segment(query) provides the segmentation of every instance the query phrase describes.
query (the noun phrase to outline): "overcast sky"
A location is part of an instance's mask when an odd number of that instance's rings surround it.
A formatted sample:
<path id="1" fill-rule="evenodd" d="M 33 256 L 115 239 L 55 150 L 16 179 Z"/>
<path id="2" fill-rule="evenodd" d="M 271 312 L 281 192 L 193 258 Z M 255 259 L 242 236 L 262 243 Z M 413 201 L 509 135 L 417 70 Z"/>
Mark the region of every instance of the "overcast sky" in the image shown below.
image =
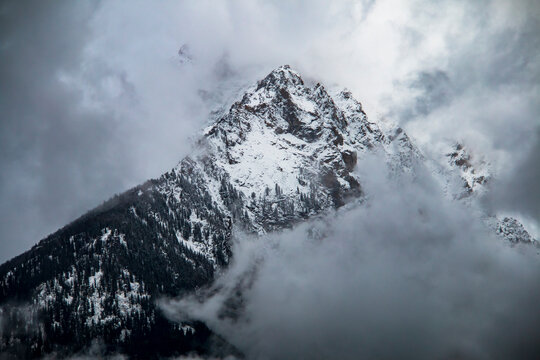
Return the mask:
<path id="1" fill-rule="evenodd" d="M 189 152 L 192 140 L 209 120 L 208 113 L 220 104 L 228 103 L 237 89 L 260 78 L 279 65 L 290 64 L 308 78 L 349 88 L 364 105 L 370 118 L 396 122 L 404 126 L 426 153 L 442 140 L 459 139 L 487 157 L 499 178 L 488 205 L 497 211 L 515 212 L 533 224 L 540 219 L 539 156 L 540 8 L 535 1 L 365 1 L 192 1 L 164 2 L 134 1 L 52 2 L 3 0 L 0 4 L 0 262 L 22 252 L 42 238 L 115 194 L 170 169 Z M 186 57 L 181 58 L 177 52 L 184 45 Z"/>
<path id="2" fill-rule="evenodd" d="M 237 92 L 280 65 L 289 64 L 307 79 L 350 89 L 373 120 L 396 123 L 404 127 L 426 156 L 436 156 L 447 142 L 460 141 L 490 164 L 493 177 L 483 208 L 490 213 L 517 215 L 537 237 L 540 220 L 540 10 L 537 0 L 423 0 L 291 1 L 271 0 L 203 1 L 0 1 L 0 263 L 22 252 L 50 233 L 112 196 L 172 168 L 192 148 L 191 144 L 211 118 L 210 112 L 231 102 Z M 162 306 L 173 320 L 200 319 L 252 358 L 317 358 L 484 359 L 535 358 L 540 352 L 536 341 L 540 326 L 540 263 L 537 252 L 521 246 L 510 247 L 486 231 L 474 209 L 447 200 L 429 174 L 419 169 L 414 180 L 406 177 L 389 180 L 378 158 L 365 158 L 357 169 L 370 200 L 363 207 L 341 210 L 335 215 L 259 241 L 241 236 L 235 240 L 233 265 L 219 280 L 211 298 L 172 300 Z M 243 289 L 243 309 L 235 320 L 219 315 L 238 288 Z M 309 236 L 315 226 L 320 237 Z"/>

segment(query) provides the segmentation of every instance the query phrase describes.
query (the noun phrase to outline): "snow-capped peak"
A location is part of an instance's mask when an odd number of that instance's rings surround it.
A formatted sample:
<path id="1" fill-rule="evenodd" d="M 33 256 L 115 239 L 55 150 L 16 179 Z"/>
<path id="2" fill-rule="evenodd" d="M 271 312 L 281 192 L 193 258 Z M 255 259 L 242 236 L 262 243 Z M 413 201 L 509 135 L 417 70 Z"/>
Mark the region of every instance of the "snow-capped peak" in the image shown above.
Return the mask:
<path id="1" fill-rule="evenodd" d="M 347 197 L 361 194 L 359 177 L 354 171 L 358 158 L 371 151 L 377 151 L 388 155 L 388 162 L 397 162 L 417 156 L 417 151 L 413 145 L 406 141 L 393 142 L 391 137 L 386 138 L 376 123 L 368 120 L 360 102 L 355 99 L 350 91 L 345 90 L 331 95 L 320 82 L 313 86 L 307 85 L 296 71 L 286 65 L 277 68 L 251 88 L 236 102 L 231 106 L 230 110 L 205 131 L 202 143 L 206 145 L 206 152 L 200 161 L 212 164 L 210 178 L 226 178 L 242 197 L 253 204 L 246 212 L 256 227 L 268 228 L 269 217 L 263 215 L 261 208 L 269 204 L 278 212 L 277 217 L 289 216 L 287 222 L 330 207 L 343 205 Z M 285 201 L 297 207 L 289 213 L 283 208 Z M 282 226 L 283 221 L 269 220 Z M 404 168 L 410 163 L 402 163 Z"/>
<path id="2" fill-rule="evenodd" d="M 220 267 L 227 265 L 232 254 L 231 245 L 236 226 L 260 233 L 287 228 L 305 219 L 363 197 L 362 180 L 355 170 L 359 158 L 376 151 L 392 170 L 413 172 L 415 164 L 425 159 L 402 128 L 383 128 L 366 116 L 359 101 L 347 90 L 330 94 L 321 84 L 307 86 L 298 73 L 287 66 L 281 66 L 254 85 L 207 129 L 199 142 L 200 148 L 159 179 L 151 180 L 114 198 L 48 237 L 26 253 L 0 266 L 0 313 L 4 336 L 0 338 L 0 352 L 21 350 L 20 344 L 28 343 L 38 356 L 43 349 L 55 349 L 71 338 L 75 347 L 108 333 L 107 346 L 121 346 L 129 352 L 142 343 L 155 350 L 148 339 L 167 340 L 168 356 L 177 355 L 179 350 L 199 349 L 205 341 L 214 349 L 216 338 L 208 337 L 208 329 L 201 323 L 173 325 L 154 307 L 160 296 L 192 292 L 211 283 Z M 478 157 L 470 155 L 462 145 L 455 145 L 444 154 L 444 166 L 434 168 L 435 175 L 444 183 L 452 173 L 458 180 L 458 192 L 477 193 L 489 177 Z M 513 243 L 537 244 L 517 219 L 506 218 L 501 221 L 491 217 L 485 221 L 502 237 Z M 29 306 L 5 306 L 14 299 L 28 301 Z M 45 319 L 43 325 L 36 323 L 39 318 Z M 472 202 L 476 196 L 466 196 Z"/>
<path id="3" fill-rule="evenodd" d="M 304 83 L 299 73 L 291 68 L 289 65 L 284 65 L 277 68 L 271 72 L 262 80 L 258 82 L 257 86 L 258 88 L 265 87 L 272 87 L 297 86 L 303 86 Z"/>

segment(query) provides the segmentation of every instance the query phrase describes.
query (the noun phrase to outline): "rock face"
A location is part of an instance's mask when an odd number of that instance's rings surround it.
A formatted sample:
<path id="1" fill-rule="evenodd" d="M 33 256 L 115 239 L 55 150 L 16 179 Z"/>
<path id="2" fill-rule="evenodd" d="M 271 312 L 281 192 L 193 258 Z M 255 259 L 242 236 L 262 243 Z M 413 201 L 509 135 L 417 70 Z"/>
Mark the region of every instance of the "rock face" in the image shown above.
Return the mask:
<path id="1" fill-rule="evenodd" d="M 245 93 L 225 115 L 204 131 L 194 155 L 183 160 L 169 172 L 117 196 L 46 238 L 30 250 L 0 266 L 0 292 L 1 316 L 0 351 L 20 357 L 38 357 L 51 352 L 60 354 L 75 353 L 97 340 L 110 352 L 121 352 L 142 357 L 176 355 L 194 351 L 201 353 L 235 352 L 201 324 L 174 324 L 166 320 L 155 307 L 155 300 L 162 296 L 176 296 L 209 284 L 219 269 L 227 264 L 231 256 L 230 244 L 233 227 L 249 232 L 262 233 L 291 226 L 320 212 L 343 205 L 348 199 L 362 196 L 360 180 L 352 173 L 360 154 L 370 151 L 383 151 L 393 143 L 366 116 L 360 103 L 346 90 L 331 97 L 323 86 L 307 87 L 297 73 L 286 65 L 275 70 Z"/>
<path id="2" fill-rule="evenodd" d="M 60 356 L 77 353 L 97 341 L 107 353 L 119 352 L 142 358 L 179 355 L 193 352 L 209 355 L 235 354 L 236 350 L 215 335 L 202 323 L 175 324 L 166 320 L 154 303 L 162 296 L 178 296 L 211 284 L 219 270 L 228 264 L 231 258 L 231 238 L 235 229 L 260 234 L 290 227 L 299 222 L 363 196 L 361 181 L 353 171 L 359 159 L 372 152 L 380 153 L 390 167 L 398 171 L 410 171 L 414 163 L 422 160 L 422 156 L 401 128 L 386 133 L 367 118 L 360 103 L 346 90 L 331 95 L 320 83 L 310 88 L 289 66 L 282 66 L 251 87 L 228 111 L 204 131 L 192 156 L 186 158 L 170 171 L 107 201 L 102 205 L 44 239 L 30 250 L 0 266 L 0 352 L 15 357 L 30 358 L 55 353 Z M 450 157 L 457 167 L 466 172 L 467 159 L 457 150 Z"/>
<path id="3" fill-rule="evenodd" d="M 462 197 L 470 196 L 474 191 L 478 192 L 482 190 L 485 185 L 489 180 L 490 176 L 486 164 L 482 161 L 473 162 L 473 158 L 466 148 L 460 143 L 453 144 L 452 151 L 447 154 L 449 164 L 458 169 L 460 175 L 463 182 L 463 190 L 460 195 Z"/>
<path id="4" fill-rule="evenodd" d="M 524 226 L 517 220 L 510 217 L 506 217 L 498 222 L 496 232 L 501 236 L 507 240 L 514 244 L 519 243 L 536 243 L 536 240 L 531 237 L 529 233 L 525 230 Z"/>
<path id="5" fill-rule="evenodd" d="M 376 148 L 383 150 L 383 135 L 375 124 L 369 122 L 360 104 L 347 92 L 340 92 L 333 99 L 321 84 L 311 88 L 306 86 L 300 76 L 288 67 L 284 66 L 275 70 L 251 89 L 236 103 L 231 107 L 230 112 L 206 130 L 200 145 L 207 148 L 206 157 L 202 161 L 202 166 L 212 179 L 223 178 L 237 191 L 244 204 L 242 208 L 243 214 L 236 214 L 248 228 L 258 232 L 268 231 L 290 225 L 328 208 L 342 206 L 349 197 L 358 197 L 362 193 L 358 178 L 352 172 L 360 152 L 366 152 Z"/>

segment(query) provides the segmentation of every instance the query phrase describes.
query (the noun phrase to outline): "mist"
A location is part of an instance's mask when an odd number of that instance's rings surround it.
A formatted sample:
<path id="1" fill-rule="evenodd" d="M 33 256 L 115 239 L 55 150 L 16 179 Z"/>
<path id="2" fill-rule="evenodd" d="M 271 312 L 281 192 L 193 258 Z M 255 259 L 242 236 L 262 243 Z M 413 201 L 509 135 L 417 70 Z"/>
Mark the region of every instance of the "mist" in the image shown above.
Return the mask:
<path id="1" fill-rule="evenodd" d="M 244 352 L 249 359 L 396 359 L 537 359 L 540 353 L 537 336 L 540 330 L 540 290 L 537 285 L 540 274 L 540 251 L 531 245 L 511 246 L 488 229 L 474 210 L 457 201 L 451 201 L 426 170 L 418 167 L 415 174 L 390 175 L 379 157 L 364 159 L 358 166 L 367 200 L 327 214 L 318 219 L 290 230 L 258 238 L 237 232 L 233 263 L 212 288 L 187 298 L 163 300 L 160 307 L 174 321 L 202 320 L 216 332 Z"/>
<path id="2" fill-rule="evenodd" d="M 538 185 L 540 130 L 540 8 L 536 1 L 412 1 L 398 4 L 392 1 L 254 1 L 122 2 L 118 1 L 41 3 L 25 1 L 3 1 L 0 6 L 0 263 L 24 251 L 42 238 L 113 195 L 170 169 L 190 151 L 202 128 L 233 101 L 240 90 L 278 66 L 289 63 L 308 80 L 351 89 L 372 120 L 400 124 L 428 157 L 436 157 L 442 143 L 458 140 L 489 162 L 493 177 L 482 210 L 491 214 L 510 213 L 523 221 L 529 231 L 538 235 L 540 194 Z M 540 301 L 538 250 L 522 244 L 511 247 L 486 229 L 476 210 L 449 199 L 423 168 L 413 177 L 390 178 L 376 157 L 358 165 L 367 199 L 363 204 L 353 204 L 289 231 L 257 238 L 236 232 L 233 264 L 209 291 L 190 298 L 165 302 L 164 308 L 173 320 L 200 319 L 252 358 L 332 358 L 497 359 L 539 357 L 535 336 L 540 332 L 538 305 Z"/>
<path id="3" fill-rule="evenodd" d="M 289 64 L 307 79 L 350 89 L 373 120 L 401 124 L 426 154 L 448 139 L 463 141 L 488 158 L 501 182 L 493 196 L 494 212 L 504 209 L 528 218 L 535 227 L 540 220 L 534 204 L 523 206 L 509 195 L 519 183 L 524 194 L 539 192 L 534 181 L 521 181 L 518 177 L 533 178 L 539 164 L 535 156 L 525 157 L 538 143 L 539 117 L 539 56 L 540 8 L 535 0 L 465 2 L 416 0 L 397 4 L 392 1 L 241 1 L 123 2 L 111 0 L 80 3 L 65 1 L 52 4 L 5 0 L 0 6 L 0 262 L 28 249 L 40 239 L 112 196 L 167 171 L 192 150 L 192 143 L 213 117 L 213 111 L 230 105 L 241 87 L 251 84 L 282 64 Z M 180 48 L 187 49 L 188 59 L 179 56 Z"/>
<path id="4" fill-rule="evenodd" d="M 281 1 L 277 0 L 123 2 L 114 0 L 48 3 L 8 0 L 0 2 L 0 263 L 23 252 L 38 241 L 115 194 L 164 173 L 190 153 L 203 128 L 231 104 L 242 90 L 282 64 L 290 64 L 308 81 L 349 88 L 374 122 L 401 125 L 428 159 L 440 157 L 445 143 L 458 141 L 487 162 L 492 175 L 485 198 L 475 208 L 450 199 L 425 168 L 418 167 L 413 174 L 390 175 L 379 157 L 362 159 L 357 168 L 366 198 L 289 230 L 257 237 L 235 231 L 232 263 L 210 288 L 183 299 L 162 299 L 162 310 L 174 321 L 200 320 L 252 359 L 338 358 L 343 359 L 540 359 L 538 340 L 540 329 L 540 257 L 538 248 L 524 244 L 509 245 L 487 228 L 479 213 L 515 215 L 534 236 L 540 236 L 540 7 L 535 0 L 428 1 L 340 0 Z M 79 357 L 100 357 L 103 349 L 97 345 Z"/>

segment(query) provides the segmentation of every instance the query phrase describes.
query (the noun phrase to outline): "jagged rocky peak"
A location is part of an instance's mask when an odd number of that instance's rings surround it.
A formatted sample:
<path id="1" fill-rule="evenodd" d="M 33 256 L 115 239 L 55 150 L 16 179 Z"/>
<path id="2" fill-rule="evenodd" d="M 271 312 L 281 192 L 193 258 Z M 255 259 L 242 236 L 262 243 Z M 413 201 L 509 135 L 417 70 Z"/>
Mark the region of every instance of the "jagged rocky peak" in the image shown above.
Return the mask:
<path id="1" fill-rule="evenodd" d="M 363 118 L 367 117 L 363 109 L 361 102 L 356 99 L 353 95 L 350 90 L 344 89 L 337 93 L 334 97 L 336 102 L 344 112 L 345 111 L 350 114 L 354 114 Z"/>
<path id="2" fill-rule="evenodd" d="M 286 65 L 276 69 L 246 92 L 241 99 L 232 105 L 230 111 L 204 132 L 204 142 L 207 146 L 207 157 L 220 174 L 225 174 L 233 186 L 247 198 L 259 198 L 279 184 L 281 194 L 296 203 L 306 195 L 318 200 L 322 208 L 328 207 L 328 196 L 334 205 L 344 204 L 344 197 L 361 192 L 359 181 L 353 171 L 359 157 L 365 152 L 374 148 L 383 149 L 383 134 L 376 124 L 369 121 L 360 104 L 349 91 L 343 91 L 332 96 L 320 82 L 312 87 L 307 85 L 298 73 Z"/>
<path id="3" fill-rule="evenodd" d="M 150 180 L 110 200 L 44 239 L 27 252 L 0 266 L 0 358 L 42 357 L 54 352 L 60 357 L 72 355 L 101 338 L 109 352 L 120 352 L 136 358 L 168 357 L 195 353 L 205 356 L 237 355 L 236 350 L 212 333 L 204 324 L 196 322 L 177 324 L 166 319 L 156 306 L 156 300 L 163 296 L 175 296 L 192 292 L 211 283 L 221 268 L 228 264 L 232 255 L 232 237 L 237 228 L 260 233 L 288 228 L 303 220 L 362 197 L 361 180 L 354 170 L 360 158 L 374 151 L 381 154 L 386 164 L 397 171 L 407 171 L 416 160 L 423 160 L 420 152 L 402 129 L 396 128 L 383 132 L 376 123 L 369 120 L 360 104 L 349 91 L 329 92 L 320 84 L 308 86 L 297 72 L 286 66 L 281 66 L 253 86 L 223 115 L 203 133 L 196 151 L 158 179 Z M 460 147 L 448 151 L 449 161 L 444 161 L 447 172 L 478 183 L 482 167 Z M 521 224 L 513 219 L 504 219 L 500 224 L 492 217 L 498 233 L 510 240 L 530 242 L 530 237 Z M 184 47 L 180 55 L 189 54 Z"/>
<path id="4" fill-rule="evenodd" d="M 284 65 L 279 67 L 271 72 L 262 80 L 257 83 L 257 90 L 261 88 L 281 88 L 289 86 L 304 86 L 304 82 L 299 73 L 291 68 L 289 65 Z"/>
<path id="5" fill-rule="evenodd" d="M 506 217 L 499 221 L 496 231 L 502 237 L 514 244 L 519 243 L 525 243 L 529 244 L 532 243 L 536 243 L 536 240 L 531 237 L 531 236 L 521 223 L 517 219 L 510 217 Z"/>
<path id="6" fill-rule="evenodd" d="M 212 136 L 221 133 L 222 137 L 227 135 L 227 146 L 235 145 L 245 139 L 245 133 L 250 131 L 255 122 L 262 120 L 265 126 L 273 129 L 276 134 L 287 133 L 308 142 L 323 140 L 341 144 L 345 135 L 354 143 L 360 142 L 365 146 L 372 146 L 383 139 L 382 133 L 376 124 L 368 120 L 360 102 L 355 99 L 350 91 L 345 90 L 332 96 L 328 92 L 323 85 L 319 83 L 312 87 L 307 86 L 297 72 L 286 65 L 274 70 L 245 93 L 241 100 L 233 104 L 229 113 L 208 129 L 206 135 Z M 371 139 L 364 139 L 367 135 Z"/>
<path id="7" fill-rule="evenodd" d="M 470 161 L 471 160 L 471 156 L 461 143 L 456 143 L 452 152 L 448 154 L 449 159 L 450 163 L 455 165 L 461 168 L 466 169 L 470 168 L 472 165 Z"/>
<path id="8" fill-rule="evenodd" d="M 329 92 L 320 82 L 313 86 L 306 84 L 298 73 L 287 66 L 281 66 L 246 91 L 240 99 L 231 106 L 230 111 L 205 130 L 202 143 L 206 145 L 206 160 L 216 172 L 226 177 L 231 184 L 246 199 L 270 198 L 268 189 L 280 188 L 279 194 L 286 197 L 288 201 L 302 203 L 302 199 L 312 199 L 313 203 L 301 212 L 305 214 L 332 206 L 341 206 L 347 197 L 361 194 L 360 180 L 354 170 L 359 159 L 368 153 L 375 151 L 385 156 L 390 166 L 398 171 L 410 168 L 415 160 L 420 158 L 420 153 L 401 128 L 396 134 L 385 135 L 376 122 L 369 120 L 360 103 L 348 90 Z M 275 196 L 274 201 L 281 201 Z"/>
<path id="9" fill-rule="evenodd" d="M 312 88 L 306 85 L 298 73 L 286 65 L 273 71 L 248 91 L 241 100 L 234 104 L 231 110 L 232 114 L 245 113 L 246 122 L 232 122 L 225 119 L 217 126 L 223 127 L 223 132 L 232 130 L 228 125 L 235 125 L 243 130 L 249 130 L 251 123 L 254 119 L 249 116 L 250 114 L 259 115 L 267 113 L 271 116 L 265 118 L 267 126 L 271 127 L 278 133 L 289 133 L 308 141 L 314 141 L 319 138 L 323 129 L 335 127 L 343 131 L 347 126 L 347 122 L 342 112 L 337 107 L 332 98 L 320 83 Z"/>
<path id="10" fill-rule="evenodd" d="M 451 166 L 457 168 L 460 173 L 465 191 L 463 194 L 465 196 L 474 192 L 480 192 L 483 190 L 483 186 L 488 182 L 490 177 L 489 172 L 489 165 L 482 159 L 478 157 L 473 157 L 467 147 L 462 143 L 458 142 L 453 144 L 450 150 L 447 154 L 448 161 Z"/>

